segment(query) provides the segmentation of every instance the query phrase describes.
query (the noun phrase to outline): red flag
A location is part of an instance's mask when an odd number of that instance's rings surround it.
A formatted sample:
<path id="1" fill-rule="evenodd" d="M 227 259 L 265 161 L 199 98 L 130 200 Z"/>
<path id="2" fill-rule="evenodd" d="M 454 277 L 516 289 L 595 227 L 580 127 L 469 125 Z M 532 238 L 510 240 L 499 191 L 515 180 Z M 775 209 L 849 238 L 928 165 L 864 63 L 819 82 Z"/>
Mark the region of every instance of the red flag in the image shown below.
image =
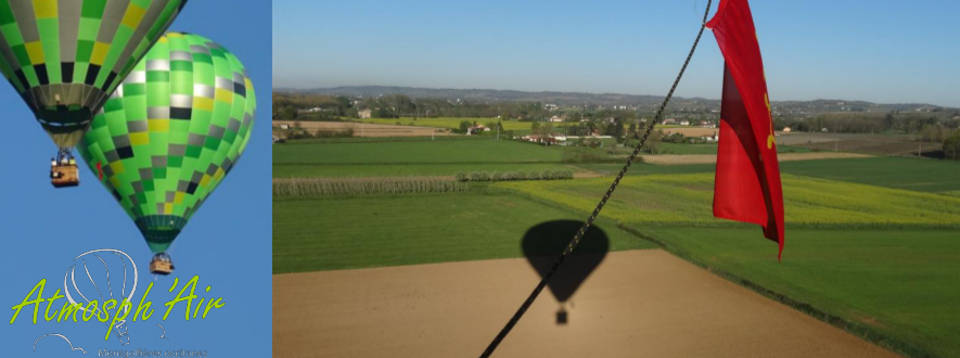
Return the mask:
<path id="1" fill-rule="evenodd" d="M 725 60 L 723 91 L 713 210 L 716 217 L 758 224 L 764 227 L 764 236 L 779 243 L 778 260 L 781 256 L 784 243 L 784 227 L 782 190 L 772 118 L 760 51 L 750 9 L 746 0 L 721 0 L 716 15 L 705 25 L 712 29 Z"/>

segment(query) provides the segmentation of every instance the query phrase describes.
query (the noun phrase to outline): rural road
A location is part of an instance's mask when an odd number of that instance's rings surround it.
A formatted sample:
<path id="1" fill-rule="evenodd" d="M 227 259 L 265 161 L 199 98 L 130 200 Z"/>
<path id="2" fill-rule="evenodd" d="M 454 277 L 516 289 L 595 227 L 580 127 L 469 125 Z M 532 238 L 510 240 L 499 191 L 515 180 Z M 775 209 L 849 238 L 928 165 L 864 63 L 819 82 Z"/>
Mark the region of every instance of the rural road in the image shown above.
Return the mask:
<path id="1" fill-rule="evenodd" d="M 548 289 L 543 292 L 493 356 L 502 357 L 893 357 L 897 355 L 710 273 L 659 249 L 611 252 L 568 302 L 569 324 L 557 326 L 554 314 L 560 306 Z M 517 258 L 363 269 L 273 275 L 273 354 L 278 357 L 477 357 L 540 279 L 524 258 Z"/>

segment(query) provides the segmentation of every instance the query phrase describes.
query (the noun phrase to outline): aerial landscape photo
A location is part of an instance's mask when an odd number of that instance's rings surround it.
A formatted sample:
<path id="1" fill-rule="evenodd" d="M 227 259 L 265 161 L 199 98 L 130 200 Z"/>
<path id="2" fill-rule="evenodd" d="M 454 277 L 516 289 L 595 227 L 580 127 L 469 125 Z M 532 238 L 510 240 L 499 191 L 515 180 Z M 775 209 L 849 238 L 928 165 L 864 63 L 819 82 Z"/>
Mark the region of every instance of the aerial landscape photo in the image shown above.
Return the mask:
<path id="1" fill-rule="evenodd" d="M 959 4 L 932 1 L 806 2 L 717 1 L 481 2 L 323 2 L 284 0 L 273 4 L 273 352 L 274 356 L 429 357 L 482 356 L 633 357 L 637 356 L 960 357 L 960 79 L 958 29 L 950 24 Z"/>

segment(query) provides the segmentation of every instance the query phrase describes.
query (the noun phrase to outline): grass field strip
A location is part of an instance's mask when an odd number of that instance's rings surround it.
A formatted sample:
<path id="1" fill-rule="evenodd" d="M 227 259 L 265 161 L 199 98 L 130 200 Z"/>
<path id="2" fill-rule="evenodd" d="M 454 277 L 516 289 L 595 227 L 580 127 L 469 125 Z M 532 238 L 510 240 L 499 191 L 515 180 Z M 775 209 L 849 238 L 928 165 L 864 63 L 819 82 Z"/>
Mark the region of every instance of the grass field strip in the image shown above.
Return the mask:
<path id="1" fill-rule="evenodd" d="M 944 195 L 784 174 L 783 179 L 786 224 L 830 228 L 843 227 L 901 227 L 960 228 L 960 198 Z M 690 225 L 709 226 L 724 225 L 729 222 L 712 217 L 713 173 L 684 174 L 632 176 L 624 179 L 621 190 L 611 200 L 605 216 L 621 222 L 669 225 Z M 606 178 L 568 181 L 522 182 L 505 182 L 493 184 L 500 188 L 513 190 L 548 200 L 567 207 L 583 211 L 591 210 L 594 196 L 604 191 Z"/>
<path id="2" fill-rule="evenodd" d="M 315 198 L 378 194 L 385 194 L 392 195 L 403 194 L 463 192 L 468 190 L 469 184 L 443 178 L 431 177 L 406 177 L 402 178 L 354 178 L 350 179 L 310 178 L 273 179 L 273 195 L 274 199 L 295 198 Z"/>

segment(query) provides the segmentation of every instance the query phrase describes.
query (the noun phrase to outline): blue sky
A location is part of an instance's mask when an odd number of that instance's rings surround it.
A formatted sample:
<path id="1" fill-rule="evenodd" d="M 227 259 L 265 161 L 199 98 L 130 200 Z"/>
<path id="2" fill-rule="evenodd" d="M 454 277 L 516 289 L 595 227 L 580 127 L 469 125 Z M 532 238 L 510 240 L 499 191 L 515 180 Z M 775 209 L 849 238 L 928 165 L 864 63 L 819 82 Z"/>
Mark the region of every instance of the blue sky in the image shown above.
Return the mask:
<path id="1" fill-rule="evenodd" d="M 5 80 L 0 87 L 0 106 L 4 120 L 4 140 L 0 142 L 0 162 L 4 167 L 0 181 L 0 236 L 5 254 L 0 263 L 0 272 L 4 272 L 0 294 L 1 311 L 0 335 L 3 347 L 2 357 L 58 357 L 81 356 L 80 352 L 70 352 L 66 343 L 52 337 L 41 340 L 37 353 L 32 353 L 34 341 L 39 335 L 54 332 L 65 334 L 74 344 L 87 350 L 87 357 L 97 356 L 98 349 L 182 349 L 205 350 L 213 357 L 240 356 L 265 357 L 271 355 L 271 266 L 270 115 L 271 61 L 270 54 L 270 2 L 249 2 L 226 9 L 220 1 L 190 1 L 169 30 L 191 32 L 211 38 L 235 54 L 245 64 L 257 94 L 257 110 L 253 136 L 241 160 L 190 221 L 170 250 L 177 268 L 174 274 L 182 282 L 197 274 L 200 278 L 199 290 L 212 285 L 210 293 L 198 292 L 207 297 L 221 296 L 226 305 L 203 320 L 184 321 L 182 308 L 177 308 L 165 322 L 158 321 L 164 310 L 163 303 L 175 296 L 166 292 L 174 277 L 159 278 L 150 295 L 156 313 L 147 322 L 130 325 L 132 344 L 123 348 L 115 338 L 104 342 L 105 324 L 96 323 L 31 325 L 28 312 L 23 312 L 13 325 L 9 324 L 13 311 L 9 308 L 19 303 L 41 278 L 48 278 L 47 297 L 62 283 L 64 273 L 76 255 L 87 250 L 99 248 L 118 248 L 130 254 L 141 269 L 140 292 L 153 277 L 145 269 L 152 255 L 135 226 L 87 167 L 82 165 L 80 187 L 57 190 L 51 187 L 48 179 L 49 159 L 56 149 L 13 88 Z M 168 336 L 160 340 L 161 329 L 154 324 L 163 322 Z"/>
<path id="2" fill-rule="evenodd" d="M 394 85 L 445 88 L 480 88 L 664 94 L 694 37 L 707 0 L 647 1 L 518 1 L 512 0 L 466 1 L 427 0 L 419 1 L 358 0 L 349 1 L 279 0 L 274 1 L 274 82 L 277 86 L 302 88 L 347 85 Z M 773 100 L 805 100 L 821 98 L 859 99 L 880 102 L 921 102 L 960 107 L 960 42 L 955 17 L 960 11 L 960 2 L 948 0 L 888 1 L 837 0 L 751 1 Z M 677 95 L 719 98 L 721 87 L 722 60 L 712 34 L 706 33 Z"/>

